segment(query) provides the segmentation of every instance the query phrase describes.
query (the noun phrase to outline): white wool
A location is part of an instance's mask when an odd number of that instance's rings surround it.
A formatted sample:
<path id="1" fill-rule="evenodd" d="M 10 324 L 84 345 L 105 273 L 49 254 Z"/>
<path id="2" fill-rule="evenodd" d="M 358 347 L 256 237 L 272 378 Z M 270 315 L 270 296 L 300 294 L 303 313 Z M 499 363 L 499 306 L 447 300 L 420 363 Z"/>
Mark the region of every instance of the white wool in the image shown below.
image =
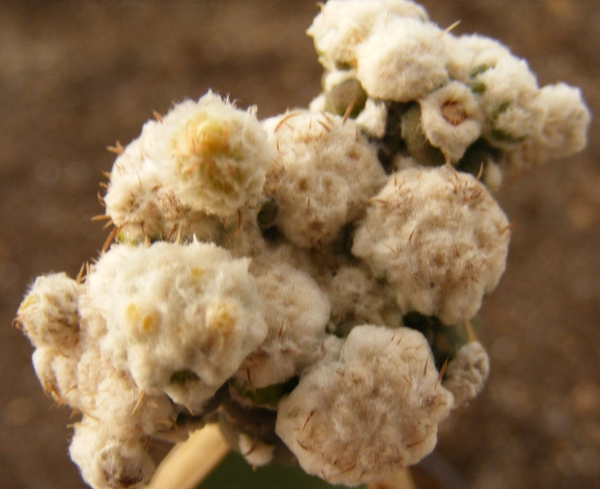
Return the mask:
<path id="1" fill-rule="evenodd" d="M 358 326 L 352 330 L 346 341 L 339 361 L 320 364 L 303 376 L 298 386 L 279 406 L 276 427 L 277 433 L 297 457 L 301 466 L 307 473 L 317 475 L 331 483 L 352 486 L 383 478 L 406 466 L 416 463 L 435 447 L 438 423 L 445 418 L 452 404 L 452 395 L 440 385 L 429 346 L 422 334 L 406 328 L 390 329 L 374 326 Z"/>
<path id="2" fill-rule="evenodd" d="M 181 202 L 195 210 L 224 217 L 234 214 L 261 192 L 267 168 L 271 165 L 272 153 L 266 142 L 266 134 L 257 120 L 253 109 L 243 111 L 209 91 L 198 102 L 186 101 L 177 105 L 163 118 L 161 138 L 154 157 L 162 181 L 174 191 Z"/>
<path id="3" fill-rule="evenodd" d="M 543 149 L 543 156 L 551 158 L 568 156 L 583 149 L 587 143 L 587 131 L 591 118 L 589 110 L 583 102 L 580 89 L 572 87 L 564 83 L 559 83 L 554 85 L 544 86 L 539 93 L 539 103 L 545 110 L 545 114 L 542 129 L 537 139 L 539 144 Z"/>
<path id="4" fill-rule="evenodd" d="M 78 338 L 79 323 L 78 300 L 81 289 L 80 284 L 63 273 L 56 273 L 37 278 L 19 307 L 17 314 L 17 320 L 31 342 L 36 347 L 51 346 L 60 351 L 67 351 L 74 348 Z"/>
<path id="5" fill-rule="evenodd" d="M 394 159 L 392 163 L 392 167 L 393 171 L 398 172 L 409 169 L 421 169 L 423 165 L 419 165 L 413 158 L 409 156 L 405 156 L 400 153 Z"/>
<path id="6" fill-rule="evenodd" d="M 426 11 L 420 6 L 411 1 L 403 0 L 329 0 L 321 9 L 321 13 L 316 17 L 307 32 L 314 39 L 315 47 L 319 56 L 319 60 L 325 68 L 332 70 L 339 67 L 356 66 L 356 46 L 368 38 L 377 17 L 404 16 L 424 21 L 428 19 Z"/>
<path id="7" fill-rule="evenodd" d="M 321 359 L 325 353 L 325 329 L 330 317 L 330 306 L 328 298 L 318 285 L 309 275 L 284 263 L 275 266 L 256 278 L 258 292 L 263 304 L 264 317 L 269 329 L 266 338 L 246 359 L 240 368 L 236 377 L 250 389 L 260 388 L 283 382 L 297 375 L 306 367 Z"/>
<path id="8" fill-rule="evenodd" d="M 502 171 L 499 165 L 490 161 L 488 161 L 485 167 L 482 179 L 483 182 L 490 191 L 497 190 L 502 184 L 503 180 L 503 176 Z"/>
<path id="9" fill-rule="evenodd" d="M 357 117 L 355 121 L 359 129 L 370 137 L 377 139 L 381 139 L 385 134 L 388 110 L 384 102 L 368 98 L 363 109 Z"/>
<path id="10" fill-rule="evenodd" d="M 424 134 L 432 146 L 439 148 L 445 156 L 448 162 L 456 162 L 462 158 L 468 146 L 477 140 L 481 134 L 483 118 L 475 97 L 467 86 L 458 82 L 452 82 L 418 101 L 421 107 L 421 125 Z"/>
<path id="11" fill-rule="evenodd" d="M 259 225 L 257 215 L 261 209 L 261 201 L 257 206 L 250 209 L 244 209 L 233 219 L 229 220 L 225 228 L 225 232 L 218 244 L 230 251 L 234 258 L 253 257 L 261 253 L 265 252 L 266 244 Z"/>
<path id="12" fill-rule="evenodd" d="M 248 463 L 254 467 L 258 467 L 266 465 L 272 461 L 273 457 L 274 446 L 262 442 L 243 433 L 240 433 L 239 438 L 239 448 L 241 455 L 245 458 Z"/>
<path id="13" fill-rule="evenodd" d="M 379 190 L 385 180 L 385 173 L 377 158 L 376 151 L 360 133 L 354 121 L 331 115 L 312 113 L 308 111 L 296 111 L 267 120 L 264 124 L 269 136 L 269 143 L 277 151 L 276 168 L 269 175 L 268 186 L 273 188 L 273 194 L 278 207 L 276 225 L 291 243 L 304 248 L 316 247 L 330 242 L 338 237 L 342 227 L 349 222 L 361 217 L 366 201 Z"/>
<path id="14" fill-rule="evenodd" d="M 403 313 L 415 311 L 428 316 L 437 316 L 444 324 L 455 324 L 472 317 L 479 309 L 483 295 L 492 291 L 504 271 L 510 234 L 507 218 L 485 187 L 472 176 L 444 166 L 439 168 L 407 170 L 391 175 L 387 184 L 372 200 L 365 219 L 356 231 L 352 253 L 366 262 L 377 277 L 386 278 L 395 288 L 397 301 Z"/>
<path id="15" fill-rule="evenodd" d="M 308 110 L 315 113 L 325 112 L 326 108 L 326 98 L 324 93 L 321 93 L 316 97 L 309 103 Z"/>
<path id="16" fill-rule="evenodd" d="M 589 110 L 583 102 L 580 90 L 562 83 L 546 86 L 540 90 L 536 99 L 536 103 L 540 111 L 543 111 L 540 130 L 512 151 L 506 153 L 503 169 L 510 177 L 514 177 L 527 170 L 542 163 L 551 158 L 557 158 L 570 155 L 584 148 L 587 142 L 587 133 L 591 117 Z"/>
<path id="17" fill-rule="evenodd" d="M 98 424 L 89 418 L 84 418 L 83 422 L 77 425 L 69 450 L 71 458 L 78 466 L 84 480 L 94 489 L 141 489 L 150 479 L 154 471 L 154 463 L 145 450 L 143 440 L 121 438 L 119 432 Z"/>
<path id="18" fill-rule="evenodd" d="M 491 143 L 501 148 L 510 149 L 527 137 L 535 136 L 540 132 L 543 121 L 544 111 L 537 101 L 538 90 L 537 81 L 535 77 L 524 60 L 508 56 L 499 59 L 495 66 L 489 68 L 473 78 L 473 82 L 481 85 L 479 97 L 481 108 L 486 120 L 484 134 Z"/>
<path id="19" fill-rule="evenodd" d="M 344 265 L 336 271 L 334 276 L 322 286 L 329 297 L 331 304 L 331 323 L 336 334 L 346 335 L 354 326 L 364 324 L 372 324 L 385 325 L 391 327 L 397 327 L 402 324 L 401 314 L 396 304 L 393 290 L 377 281 L 369 271 L 363 267 Z"/>
<path id="20" fill-rule="evenodd" d="M 169 428 L 176 415 L 175 408 L 171 402 L 164 394 L 158 395 L 147 394 L 139 389 L 129 374 L 115 369 L 109 357 L 102 356 L 98 348 L 88 347 L 81 356 L 77 365 L 77 388 L 80 394 L 79 403 L 76 407 L 100 423 L 110 427 L 117 427 L 122 437 L 131 436 L 152 435 L 157 432 Z"/>
<path id="21" fill-rule="evenodd" d="M 448 364 L 443 385 L 445 388 L 453 394 L 456 408 L 467 404 L 472 400 L 481 392 L 489 374 L 490 367 L 489 362 L 489 358 L 483 346 L 479 342 L 475 341 L 463 345 L 458 351 L 455 358 Z"/>
<path id="22" fill-rule="evenodd" d="M 466 34 L 460 36 L 459 40 L 464 47 L 473 53 L 472 66 L 495 66 L 501 60 L 511 56 L 510 49 L 497 40 L 478 34 Z"/>
<path id="23" fill-rule="evenodd" d="M 148 240 L 184 239 L 190 241 L 194 235 L 197 239 L 208 241 L 219 241 L 223 232 L 223 221 L 217 217 L 194 210 L 183 204 L 172 189 L 163 185 L 153 169 L 133 174 L 125 175 L 118 179 L 113 179 L 105 199 L 108 214 L 113 222 L 119 229 L 117 240 L 131 244 L 141 244 Z"/>
<path id="24" fill-rule="evenodd" d="M 445 47 L 442 38 L 444 32 L 432 23 L 425 23 L 409 18 L 394 18 L 379 22 L 368 39 L 357 47 L 357 77 L 370 97 L 399 102 L 407 102 L 423 97 L 448 82 L 449 77 L 445 67 L 447 58 Z"/>
<path id="25" fill-rule="evenodd" d="M 116 160 L 110 175 L 110 183 L 104 199 L 107 214 L 115 226 L 119 228 L 118 240 L 132 244 L 141 244 L 147 239 L 151 241 L 158 240 L 181 238 L 189 240 L 194 236 L 201 240 L 216 241 L 220 238 L 223 226 L 220 219 L 195 209 L 181 201 L 175 190 L 169 186 L 161 174 L 165 159 L 164 155 L 159 155 L 160 143 L 165 137 L 163 124 L 156 121 L 148 121 L 144 126 L 140 137 L 125 147 L 123 152 Z"/>
<path id="26" fill-rule="evenodd" d="M 477 75 L 490 68 L 496 66 L 500 59 L 513 58 L 509 49 L 498 41 L 478 34 L 468 34 L 457 37 L 449 33 L 445 33 L 444 40 L 448 57 L 447 67 L 452 78 L 465 83 L 473 82 Z"/>
<path id="27" fill-rule="evenodd" d="M 99 260 L 88 283 L 88 293 L 91 301 L 106 319 L 108 332 L 102 343 L 102 351 L 111 358 L 116 368 L 130 372 L 139 389 L 154 395 L 164 392 L 176 402 L 198 412 L 202 405 L 237 369 L 246 355 L 262 341 L 267 332 L 254 280 L 247 272 L 249 260 L 233 260 L 226 250 L 209 244 L 195 243 L 186 246 L 164 243 L 157 243 L 150 247 L 130 249 L 122 246 L 115 246 Z"/>
<path id="28" fill-rule="evenodd" d="M 123 238 L 132 243 L 144 241 L 144 235 L 152 239 L 166 236 L 164 229 L 163 218 L 157 204 L 158 197 L 156 189 L 160 188 L 160 180 L 156 173 L 141 169 L 134 172 L 119 174 L 113 173 L 108 191 L 104 198 L 107 207 L 106 212 L 113 222 L 123 232 Z"/>
<path id="29" fill-rule="evenodd" d="M 32 363 L 36 374 L 45 393 L 51 395 L 53 399 L 59 403 L 66 403 L 77 408 L 80 406 L 79 393 L 77 389 L 77 360 L 76 356 L 66 356 L 59 350 L 51 346 L 40 346 L 34 352 L 32 356 Z"/>

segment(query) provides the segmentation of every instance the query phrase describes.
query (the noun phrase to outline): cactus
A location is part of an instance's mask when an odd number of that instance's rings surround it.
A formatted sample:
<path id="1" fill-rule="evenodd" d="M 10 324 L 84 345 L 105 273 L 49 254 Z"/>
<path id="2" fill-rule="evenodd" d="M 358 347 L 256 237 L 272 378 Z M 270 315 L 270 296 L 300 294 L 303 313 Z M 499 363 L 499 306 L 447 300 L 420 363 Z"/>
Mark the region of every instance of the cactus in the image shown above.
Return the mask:
<path id="1" fill-rule="evenodd" d="M 254 107 L 244 111 L 210 91 L 197 101 L 185 101 L 145 125 L 139 137 L 126 146 L 113 148 L 118 153 L 104 198 L 107 220 L 115 226 L 103 252 L 82 280 L 55 273 L 37 278 L 17 312 L 17 321 L 34 346 L 33 365 L 44 390 L 81 413 L 69 451 L 87 483 L 95 489 L 140 488 L 149 483 L 156 468 L 146 452 L 148 438 L 180 440 L 207 424 L 218 425 L 228 443 L 255 466 L 286 459 L 327 481 L 352 486 L 389 477 L 432 452 L 436 442 L 438 424 L 456 407 L 469 403 L 482 389 L 490 368 L 487 354 L 470 327 L 485 295 L 493 291 L 505 268 L 512 225 L 492 195 L 504 179 L 555 156 L 569 155 L 584 148 L 590 116 L 578 90 L 562 83 L 540 88 L 526 63 L 496 41 L 480 36 L 456 36 L 432 23 L 423 8 L 409 0 L 328 0 L 309 29 L 325 71 L 323 91 L 309 106 L 259 122 Z"/>

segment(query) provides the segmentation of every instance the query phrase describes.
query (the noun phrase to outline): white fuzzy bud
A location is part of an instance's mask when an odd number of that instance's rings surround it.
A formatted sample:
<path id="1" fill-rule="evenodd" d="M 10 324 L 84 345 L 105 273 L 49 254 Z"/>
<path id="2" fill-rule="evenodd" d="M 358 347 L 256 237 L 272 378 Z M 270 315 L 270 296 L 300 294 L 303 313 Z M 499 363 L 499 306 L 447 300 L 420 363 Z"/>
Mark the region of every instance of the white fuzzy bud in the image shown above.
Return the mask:
<path id="1" fill-rule="evenodd" d="M 330 314 L 330 307 L 328 298 L 313 279 L 305 273 L 285 264 L 279 264 L 256 278 L 259 295 L 264 305 L 264 317 L 269 329 L 266 339 L 245 359 L 236 378 L 247 384 L 250 389 L 259 388 L 283 382 L 298 374 L 305 368 L 321 358 L 326 351 L 321 347 L 325 339 L 325 330 Z"/>
<path id="2" fill-rule="evenodd" d="M 305 471 L 319 476 L 331 483 L 351 486 L 386 477 L 401 468 L 416 463 L 434 448 L 436 441 L 437 425 L 447 415 L 452 403 L 452 395 L 440 385 L 429 347 L 424 337 L 418 332 L 406 328 L 394 329 L 372 326 L 357 326 L 348 336 L 339 361 L 320 364 L 303 376 L 298 387 L 279 405 L 276 432 L 294 453 Z"/>
<path id="3" fill-rule="evenodd" d="M 306 111 L 298 111 L 264 121 L 269 135 L 269 142 L 277 152 L 276 163 L 277 167 L 269 176 L 268 184 L 274 189 L 273 194 L 279 208 L 275 224 L 289 241 L 298 246 L 308 248 L 328 243 L 337 238 L 343 226 L 361 216 L 366 201 L 379 190 L 385 181 L 385 173 L 378 160 L 375 151 L 366 138 L 360 135 L 354 121 L 331 115 L 313 113 Z"/>
<path id="4" fill-rule="evenodd" d="M 545 109 L 545 115 L 541 132 L 538 137 L 538 141 L 543 150 L 544 156 L 550 158 L 563 157 L 582 150 L 587 145 L 587 131 L 591 117 L 588 109 L 583 102 L 580 89 L 572 87 L 563 83 L 546 86 L 539 91 L 539 102 Z"/>
<path id="5" fill-rule="evenodd" d="M 402 324 L 401 314 L 396 304 L 393 292 L 390 288 L 377 281 L 365 267 L 348 266 L 344 265 L 336 271 L 335 275 L 323 286 L 329 297 L 331 304 L 331 322 L 336 334 L 346 335 L 355 326 L 363 324 L 375 324 L 396 327 Z"/>
<path id="6" fill-rule="evenodd" d="M 448 365 L 443 384 L 445 388 L 453 394 L 456 408 L 467 404 L 477 396 L 483 388 L 489 374 L 490 365 L 488 356 L 483 346 L 479 342 L 475 341 L 466 344 L 459 349 L 455 357 Z"/>
<path id="7" fill-rule="evenodd" d="M 485 187 L 473 177 L 444 166 L 440 168 L 402 171 L 391 176 L 387 184 L 377 196 L 372 199 L 366 218 L 356 231 L 352 253 L 366 262 L 377 277 L 385 277 L 395 288 L 397 301 L 403 313 L 415 311 L 428 316 L 436 316 L 445 324 L 455 324 L 472 317 L 480 307 L 483 294 L 491 292 L 504 272 L 510 234 L 507 218 Z"/>
<path id="8" fill-rule="evenodd" d="M 164 243 L 157 243 L 150 247 L 131 248 L 124 246 L 115 246 L 100 259 L 88 281 L 88 292 L 90 299 L 107 323 L 107 333 L 102 342 L 102 351 L 111 358 L 116 368 L 130 372 L 139 389 L 151 394 L 167 393 L 174 401 L 196 410 L 235 372 L 246 355 L 264 339 L 267 329 L 262 316 L 261 305 L 253 278 L 248 273 L 249 260 L 233 260 L 226 250 L 209 244 L 195 243 L 186 246 Z"/>
<path id="9" fill-rule="evenodd" d="M 118 432 L 110 432 L 104 427 L 91 420 L 87 420 L 77 425 L 70 447 L 70 457 L 79 466 L 82 476 L 87 483 L 95 489 L 141 489 L 150 479 L 154 471 L 154 464 L 145 449 L 143 441 L 139 439 L 128 440 L 120 438 Z"/>
<path id="10" fill-rule="evenodd" d="M 443 31 L 431 23 L 424 23 L 411 18 L 386 18 L 376 25 L 371 36 L 357 47 L 357 77 L 370 97 L 399 102 L 408 102 L 423 97 L 432 91 L 448 82 L 448 73 L 445 67 L 447 55 L 442 40 Z"/>
<path id="11" fill-rule="evenodd" d="M 38 277 L 20 305 L 17 314 L 17 320 L 32 343 L 35 347 L 51 346 L 59 350 L 67 351 L 73 349 L 77 341 L 79 326 L 78 301 L 80 290 L 80 285 L 64 273 L 57 273 Z"/>
<path id="12" fill-rule="evenodd" d="M 307 32 L 313 38 L 320 62 L 329 70 L 356 66 L 356 46 L 368 38 L 377 18 L 390 16 L 409 17 L 423 21 L 427 20 L 427 13 L 422 7 L 408 0 L 329 0 L 322 8 L 320 13 L 314 20 Z"/>
<path id="13" fill-rule="evenodd" d="M 266 142 L 266 134 L 257 120 L 253 110 L 242 111 L 210 91 L 197 102 L 187 101 L 178 105 L 163 118 L 162 135 L 156 153 L 156 158 L 162 180 L 174 190 L 181 202 L 196 210 L 223 217 L 235 214 L 238 210 L 261 192 L 267 168 L 271 165 L 272 153 Z"/>

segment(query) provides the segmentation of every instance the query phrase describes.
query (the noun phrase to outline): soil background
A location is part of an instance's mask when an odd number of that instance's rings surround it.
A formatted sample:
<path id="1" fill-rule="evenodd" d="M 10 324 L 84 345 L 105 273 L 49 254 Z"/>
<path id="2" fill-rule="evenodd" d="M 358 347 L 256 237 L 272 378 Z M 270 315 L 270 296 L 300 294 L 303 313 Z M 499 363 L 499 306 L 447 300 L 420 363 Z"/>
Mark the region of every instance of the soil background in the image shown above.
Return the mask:
<path id="1" fill-rule="evenodd" d="M 118 140 L 125 144 L 138 135 L 144 121 L 186 97 L 197 99 L 209 88 L 238 100 L 241 107 L 257 104 L 259 118 L 279 114 L 289 107 L 304 106 L 318 93 L 321 71 L 310 39 L 304 33 L 318 11 L 313 0 L 125 1 L 24 1 L 0 1 L 0 486 L 6 489 L 73 489 L 85 487 L 68 457 L 70 409 L 57 406 L 43 394 L 30 364 L 31 345 L 10 322 L 27 287 L 38 274 L 62 270 L 75 277 L 84 261 L 96 256 L 108 233 L 90 217 L 102 212 L 97 197 L 101 172 L 110 170 L 114 157 L 104 149 Z M 441 427 L 437 452 L 424 464 L 424 471 L 442 471 L 449 487 L 483 489 L 600 488 L 600 165 L 600 125 L 592 122 L 587 151 L 533 170 L 498 192 L 498 199 L 515 225 L 506 274 L 481 311 L 482 339 L 491 352 L 492 372 L 485 391 L 470 407 L 454 413 Z M 432 19 L 444 28 L 461 19 L 456 33 L 478 32 L 499 39 L 528 60 L 541 85 L 563 81 L 580 87 L 593 114 L 600 114 L 600 0 L 422 0 Z"/>

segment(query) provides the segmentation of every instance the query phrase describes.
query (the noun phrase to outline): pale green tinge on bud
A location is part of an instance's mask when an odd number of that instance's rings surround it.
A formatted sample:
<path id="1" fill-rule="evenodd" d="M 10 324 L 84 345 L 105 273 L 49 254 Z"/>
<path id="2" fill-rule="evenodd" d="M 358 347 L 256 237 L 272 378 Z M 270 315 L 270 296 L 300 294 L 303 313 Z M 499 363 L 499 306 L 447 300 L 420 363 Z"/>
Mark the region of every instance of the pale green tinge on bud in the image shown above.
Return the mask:
<path id="1" fill-rule="evenodd" d="M 445 162 L 445 158 L 443 154 L 439 149 L 434 147 L 428 140 L 423 130 L 421 112 L 421 105 L 414 103 L 404 113 L 402 117 L 401 135 L 406 145 L 407 150 L 410 156 L 420 164 L 424 166 L 442 166 Z"/>
<path id="2" fill-rule="evenodd" d="M 325 106 L 326 110 L 334 114 L 344 116 L 348 113 L 349 117 L 355 119 L 364 108 L 367 99 L 367 95 L 357 79 L 348 79 L 337 85 L 332 87 L 330 91 L 326 93 Z"/>

